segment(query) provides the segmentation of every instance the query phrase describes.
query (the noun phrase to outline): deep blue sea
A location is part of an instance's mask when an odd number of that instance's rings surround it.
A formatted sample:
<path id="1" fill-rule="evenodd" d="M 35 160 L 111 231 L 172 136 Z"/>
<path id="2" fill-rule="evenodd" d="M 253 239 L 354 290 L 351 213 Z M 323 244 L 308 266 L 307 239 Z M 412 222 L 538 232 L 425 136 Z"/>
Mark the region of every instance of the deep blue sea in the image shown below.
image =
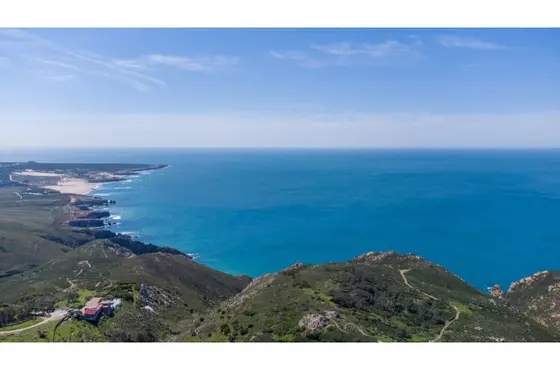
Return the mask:
<path id="1" fill-rule="evenodd" d="M 369 251 L 385 251 L 412 252 L 445 266 L 479 288 L 498 283 L 506 287 L 513 281 L 540 270 L 560 268 L 560 151 L 550 150 L 215 150 L 132 150 L 15 152 L 0 151 L 0 160 L 17 160 L 149 163 L 170 165 L 170 167 L 132 178 L 128 181 L 104 185 L 94 193 L 117 201 L 110 211 L 120 217 L 114 231 L 132 233 L 143 241 L 172 246 L 196 255 L 198 261 L 231 273 L 257 275 L 282 269 L 295 262 L 314 263 L 346 260 Z"/>

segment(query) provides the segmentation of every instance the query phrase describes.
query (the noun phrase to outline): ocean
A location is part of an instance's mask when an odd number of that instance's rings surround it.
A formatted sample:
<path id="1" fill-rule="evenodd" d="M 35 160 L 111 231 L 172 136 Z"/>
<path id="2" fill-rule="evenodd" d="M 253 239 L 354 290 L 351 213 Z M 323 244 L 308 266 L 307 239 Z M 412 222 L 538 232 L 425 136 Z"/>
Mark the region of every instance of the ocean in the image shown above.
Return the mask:
<path id="1" fill-rule="evenodd" d="M 113 231 L 129 233 L 146 242 L 175 247 L 196 256 L 197 261 L 226 272 L 255 276 L 280 270 L 296 262 L 317 263 L 347 260 L 369 251 L 390 251 L 417 254 L 446 267 L 480 289 L 496 283 L 506 287 L 513 281 L 542 270 L 560 269 L 560 151 L 552 150 L 258 150 L 178 149 L 156 150 L 117 150 L 0 152 L 0 160 L 25 160 L 75 162 L 118 162 L 168 164 L 168 168 L 149 172 L 122 182 L 103 185 L 93 193 L 117 201 L 116 205 L 109 207 L 117 223 Z"/>

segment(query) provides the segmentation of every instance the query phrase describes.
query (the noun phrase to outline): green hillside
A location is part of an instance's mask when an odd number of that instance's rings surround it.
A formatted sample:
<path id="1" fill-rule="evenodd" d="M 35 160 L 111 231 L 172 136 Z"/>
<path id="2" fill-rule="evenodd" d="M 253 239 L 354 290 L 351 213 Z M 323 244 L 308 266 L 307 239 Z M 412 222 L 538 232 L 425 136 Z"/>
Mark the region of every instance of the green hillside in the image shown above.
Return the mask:
<path id="1" fill-rule="evenodd" d="M 256 279 L 241 293 L 216 308 L 201 314 L 192 321 L 189 332 L 180 338 L 186 341 L 437 341 L 549 341 L 559 339 L 556 335 L 528 317 L 509 308 L 505 304 L 477 290 L 443 268 L 415 256 L 390 253 L 370 253 L 348 262 L 306 266 L 297 265 L 280 272 Z"/>

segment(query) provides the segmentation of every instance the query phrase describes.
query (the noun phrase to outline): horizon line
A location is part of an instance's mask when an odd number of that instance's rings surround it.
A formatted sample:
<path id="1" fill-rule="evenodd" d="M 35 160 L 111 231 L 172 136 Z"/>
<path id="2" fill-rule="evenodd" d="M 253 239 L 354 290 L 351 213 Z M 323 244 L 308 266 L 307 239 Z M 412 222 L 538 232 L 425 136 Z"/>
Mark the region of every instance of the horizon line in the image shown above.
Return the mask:
<path id="1" fill-rule="evenodd" d="M 560 146 L 548 147 L 510 146 L 450 147 L 373 147 L 340 147 L 330 146 L 320 147 L 312 146 L 308 147 L 302 146 L 225 146 L 133 146 L 111 147 L 43 147 L 17 147 L 1 147 L 0 152 L 5 152 L 23 150 L 43 151 L 46 150 L 175 150 L 179 149 L 186 150 L 560 150 Z"/>

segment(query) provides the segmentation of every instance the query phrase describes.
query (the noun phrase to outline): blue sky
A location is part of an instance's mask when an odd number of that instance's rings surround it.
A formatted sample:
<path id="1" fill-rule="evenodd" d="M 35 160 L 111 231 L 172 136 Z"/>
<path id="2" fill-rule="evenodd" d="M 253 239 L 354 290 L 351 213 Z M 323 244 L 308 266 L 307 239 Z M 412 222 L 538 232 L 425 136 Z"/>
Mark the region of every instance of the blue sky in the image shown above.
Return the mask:
<path id="1" fill-rule="evenodd" d="M 105 139 L 100 143 L 101 134 L 92 130 L 93 124 L 114 135 L 128 134 L 130 146 L 412 146 L 559 146 L 560 31 L 542 29 L 228 29 L 2 29 L 0 33 L 0 126 L 4 131 L 0 145 L 16 146 L 122 146 L 122 142 Z"/>

